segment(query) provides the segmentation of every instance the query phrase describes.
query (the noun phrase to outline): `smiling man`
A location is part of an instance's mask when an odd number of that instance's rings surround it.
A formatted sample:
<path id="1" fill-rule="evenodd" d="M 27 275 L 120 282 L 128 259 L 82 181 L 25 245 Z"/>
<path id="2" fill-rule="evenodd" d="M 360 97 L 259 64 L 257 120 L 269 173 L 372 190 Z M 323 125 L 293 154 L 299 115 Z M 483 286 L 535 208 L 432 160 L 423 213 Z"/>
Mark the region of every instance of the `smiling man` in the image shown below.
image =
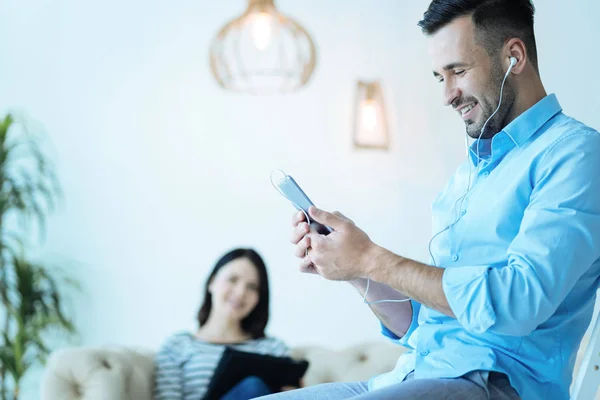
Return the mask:
<path id="1" fill-rule="evenodd" d="M 474 139 L 468 157 L 435 200 L 432 208 L 433 228 L 428 265 L 395 254 L 373 243 L 368 236 L 344 215 L 311 208 L 311 218 L 334 229 L 327 237 L 311 230 L 301 213 L 294 215 L 292 237 L 302 272 L 317 273 L 327 279 L 348 281 L 359 290 L 381 322 L 383 335 L 411 349 L 400 357 L 394 370 L 364 382 L 326 384 L 268 397 L 276 400 L 308 399 L 568 399 L 576 352 L 591 318 L 600 275 L 600 133 L 564 114 L 555 94 L 547 94 L 540 79 L 534 32 L 534 5 L 528 0 L 433 0 L 419 25 L 429 38 L 433 73 L 443 92 L 443 103 L 453 108 L 465 123 L 467 135 Z"/>

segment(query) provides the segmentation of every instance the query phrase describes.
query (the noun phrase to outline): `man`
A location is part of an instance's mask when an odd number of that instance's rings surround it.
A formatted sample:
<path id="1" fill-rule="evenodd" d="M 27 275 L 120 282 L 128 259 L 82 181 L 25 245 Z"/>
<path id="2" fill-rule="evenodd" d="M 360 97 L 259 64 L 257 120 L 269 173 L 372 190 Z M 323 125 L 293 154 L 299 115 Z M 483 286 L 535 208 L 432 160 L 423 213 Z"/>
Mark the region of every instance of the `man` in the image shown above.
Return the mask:
<path id="1" fill-rule="evenodd" d="M 434 75 L 442 87 L 444 103 L 456 110 L 466 124 L 466 132 L 474 141 L 467 161 L 462 164 L 432 206 L 434 232 L 430 243 L 431 266 L 396 255 L 374 244 L 352 221 L 340 214 L 311 208 L 309 217 L 335 230 L 326 237 L 310 230 L 302 214 L 294 215 L 292 243 L 296 244 L 296 255 L 301 258 L 301 271 L 317 273 L 327 279 L 350 281 L 363 295 L 369 283 L 367 298 L 381 322 L 383 334 L 412 350 L 401 356 L 394 370 L 364 382 L 326 384 L 266 397 L 279 400 L 340 399 L 568 399 L 576 352 L 591 318 L 600 275 L 600 133 L 563 114 L 555 95 L 547 95 L 539 76 L 533 24 L 534 7 L 530 0 L 433 0 L 419 25 L 429 38 Z M 408 302 L 376 302 L 403 299 Z"/>

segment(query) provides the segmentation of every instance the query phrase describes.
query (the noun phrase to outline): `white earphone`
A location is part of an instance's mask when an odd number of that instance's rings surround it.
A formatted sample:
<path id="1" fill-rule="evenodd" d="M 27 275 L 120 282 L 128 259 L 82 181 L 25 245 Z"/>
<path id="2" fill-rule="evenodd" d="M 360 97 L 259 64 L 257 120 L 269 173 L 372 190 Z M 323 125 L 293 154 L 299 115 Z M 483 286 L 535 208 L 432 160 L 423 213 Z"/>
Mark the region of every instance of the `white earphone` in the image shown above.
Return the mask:
<path id="1" fill-rule="evenodd" d="M 487 119 L 482 128 L 480 132 L 481 132 L 478 140 L 480 139 L 483 134 L 485 128 L 490 119 L 497 113 L 502 103 L 503 93 L 505 82 L 511 71 L 513 67 L 517 64 L 518 60 L 516 57 L 511 56 L 509 59 L 510 61 L 510 65 L 505 75 L 501 86 L 499 103 L 497 108 L 491 116 Z M 480 161 L 479 155 L 478 153 L 477 157 Z"/>
<path id="2" fill-rule="evenodd" d="M 516 57 L 511 56 L 509 59 L 510 63 L 509 67 L 506 72 L 501 85 L 498 105 L 496 109 L 485 122 L 480 131 L 480 134 L 477 140 L 478 142 L 480 140 L 488 123 L 498 111 L 502 103 L 503 95 L 503 91 L 507 77 L 508 77 L 513 67 L 517 64 L 518 60 Z M 434 239 L 439 235 L 454 226 L 462 217 L 458 216 L 455 221 L 442 230 L 435 234 L 430 240 L 428 247 L 431 258 L 434 266 L 437 266 L 436 262 L 431 250 L 431 245 Z M 471 189 L 471 169 L 469 163 L 469 174 L 466 193 L 455 201 L 455 208 L 460 200 L 460 206 L 457 208 L 461 209 L 465 198 Z M 468 135 L 465 135 L 465 148 L 468 156 L 472 149 L 469 148 Z M 477 144 L 477 151 L 473 153 L 480 162 L 481 160 L 479 153 L 479 147 Z"/>

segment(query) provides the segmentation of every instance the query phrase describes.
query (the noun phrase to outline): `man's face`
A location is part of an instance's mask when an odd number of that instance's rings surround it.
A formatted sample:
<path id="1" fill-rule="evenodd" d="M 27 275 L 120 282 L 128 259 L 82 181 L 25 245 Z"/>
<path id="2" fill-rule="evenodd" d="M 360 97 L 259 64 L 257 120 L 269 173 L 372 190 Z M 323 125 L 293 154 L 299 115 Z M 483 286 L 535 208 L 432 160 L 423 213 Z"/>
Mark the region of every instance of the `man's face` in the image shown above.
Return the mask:
<path id="1" fill-rule="evenodd" d="M 431 36 L 430 45 L 430 55 L 432 59 L 434 76 L 443 86 L 443 100 L 445 105 L 451 105 L 465 122 L 467 134 L 473 138 L 479 138 L 483 127 L 486 121 L 494 112 L 498 106 L 502 81 L 505 73 L 499 55 L 496 60 L 491 58 L 485 48 L 475 40 L 476 32 L 470 16 L 465 16 L 454 20 Z M 490 138 L 502 129 L 507 115 L 514 101 L 514 91 L 507 81 L 503 91 L 503 100 L 500 109 L 487 124 L 482 138 Z"/>

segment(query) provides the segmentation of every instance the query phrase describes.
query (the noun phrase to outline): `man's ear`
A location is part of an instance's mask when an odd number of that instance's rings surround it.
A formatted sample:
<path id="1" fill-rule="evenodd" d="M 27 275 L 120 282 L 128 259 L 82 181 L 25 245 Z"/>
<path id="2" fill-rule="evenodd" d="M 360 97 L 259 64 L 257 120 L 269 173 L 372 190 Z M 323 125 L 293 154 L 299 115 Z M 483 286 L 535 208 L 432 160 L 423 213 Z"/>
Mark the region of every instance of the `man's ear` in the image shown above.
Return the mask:
<path id="1" fill-rule="evenodd" d="M 512 68 L 510 72 L 516 74 L 520 74 L 529 61 L 527 55 L 527 51 L 524 42 L 520 39 L 514 38 L 509 40 L 506 44 L 504 53 L 506 56 L 506 62 L 505 71 L 508 70 L 509 65 L 511 56 L 517 60 L 516 64 Z"/>

